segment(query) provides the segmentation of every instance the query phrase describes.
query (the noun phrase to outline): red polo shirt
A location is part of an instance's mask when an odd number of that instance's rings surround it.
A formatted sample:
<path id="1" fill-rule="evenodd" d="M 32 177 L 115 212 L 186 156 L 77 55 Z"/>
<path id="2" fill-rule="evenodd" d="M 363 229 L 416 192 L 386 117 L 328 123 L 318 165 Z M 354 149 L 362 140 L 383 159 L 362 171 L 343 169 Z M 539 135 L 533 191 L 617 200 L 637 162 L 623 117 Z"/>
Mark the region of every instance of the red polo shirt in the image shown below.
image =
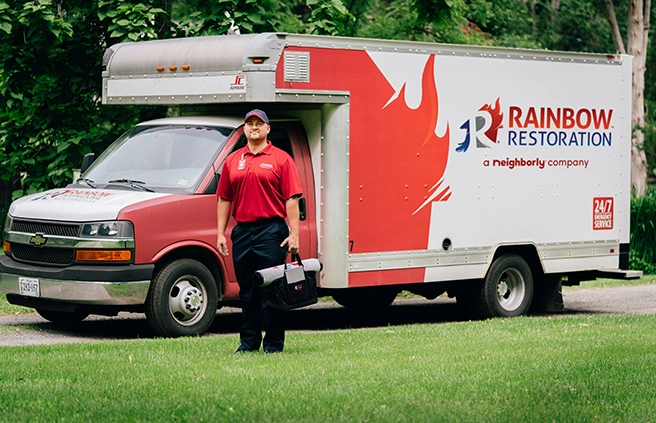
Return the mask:
<path id="1" fill-rule="evenodd" d="M 303 195 L 295 163 L 291 157 L 284 151 L 273 146 L 269 140 L 267 146 L 255 155 L 250 151 L 247 145 L 228 156 L 223 167 L 217 192 L 218 196 L 232 202 L 232 215 L 239 222 L 252 222 L 263 219 L 279 217 L 286 218 L 286 210 L 285 201 L 296 195 Z"/>

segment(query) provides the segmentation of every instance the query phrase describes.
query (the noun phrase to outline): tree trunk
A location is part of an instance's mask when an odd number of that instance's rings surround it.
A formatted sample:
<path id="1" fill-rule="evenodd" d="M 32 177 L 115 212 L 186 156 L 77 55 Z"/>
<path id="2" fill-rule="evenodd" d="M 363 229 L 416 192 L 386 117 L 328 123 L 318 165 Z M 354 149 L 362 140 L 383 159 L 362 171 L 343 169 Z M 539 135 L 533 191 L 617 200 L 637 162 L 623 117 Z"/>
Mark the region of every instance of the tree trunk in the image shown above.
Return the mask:
<path id="1" fill-rule="evenodd" d="M 629 0 L 627 49 L 625 49 L 619 30 L 612 0 L 605 0 L 608 17 L 612 30 L 613 39 L 618 53 L 623 54 L 627 53 L 633 56 L 632 79 L 632 117 L 631 122 L 632 130 L 631 182 L 633 191 L 640 196 L 644 194 L 646 188 L 647 176 L 646 155 L 644 151 L 644 134 L 642 130 L 645 121 L 644 88 L 644 77 L 646 69 L 646 59 L 648 43 L 651 0 Z"/>
<path id="2" fill-rule="evenodd" d="M 629 0 L 629 12 L 627 46 L 627 53 L 633 56 L 632 99 L 632 126 L 633 130 L 632 145 L 632 166 L 631 179 L 634 192 L 640 196 L 645 193 L 647 176 L 646 157 L 644 150 L 644 135 L 642 131 L 644 124 L 644 76 L 646 68 L 646 53 L 644 0 Z"/>
<path id="3" fill-rule="evenodd" d="M 622 54 L 626 54 L 626 51 L 624 45 L 618 25 L 613 3 L 612 0 L 605 0 L 605 4 L 608 16 L 609 24 L 610 22 L 612 32 L 612 36 L 615 46 L 617 53 Z"/>

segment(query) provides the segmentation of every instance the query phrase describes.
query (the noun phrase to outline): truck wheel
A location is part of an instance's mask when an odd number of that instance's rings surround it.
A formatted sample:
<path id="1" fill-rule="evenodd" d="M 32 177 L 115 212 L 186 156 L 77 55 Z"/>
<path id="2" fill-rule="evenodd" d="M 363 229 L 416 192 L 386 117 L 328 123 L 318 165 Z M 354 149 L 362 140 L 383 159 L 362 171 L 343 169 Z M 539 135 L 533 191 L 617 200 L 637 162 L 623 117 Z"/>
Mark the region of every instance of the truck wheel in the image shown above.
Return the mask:
<path id="1" fill-rule="evenodd" d="M 90 315 L 89 313 L 79 308 L 74 311 L 70 312 L 62 311 L 56 311 L 40 309 L 36 310 L 39 315 L 45 319 L 55 324 L 62 325 L 72 325 L 80 322 Z"/>
<path id="2" fill-rule="evenodd" d="M 476 308 L 482 317 L 512 317 L 526 314 L 530 306 L 533 294 L 533 280 L 530 268 L 523 258 L 514 254 L 506 254 L 495 260 L 488 271 L 476 300 Z"/>
<path id="3" fill-rule="evenodd" d="M 375 288 L 348 288 L 334 291 L 332 295 L 334 300 L 339 304 L 344 307 L 356 310 L 375 310 L 388 307 L 394 300 L 398 294 L 397 289 Z"/>
<path id="4" fill-rule="evenodd" d="M 179 259 L 168 264 L 157 273 L 151 284 L 146 304 L 146 314 L 147 320 L 152 329 L 160 336 L 171 337 L 199 335 L 205 332 L 213 322 L 217 310 L 218 294 L 217 286 L 212 275 L 204 265 L 194 259 Z"/>

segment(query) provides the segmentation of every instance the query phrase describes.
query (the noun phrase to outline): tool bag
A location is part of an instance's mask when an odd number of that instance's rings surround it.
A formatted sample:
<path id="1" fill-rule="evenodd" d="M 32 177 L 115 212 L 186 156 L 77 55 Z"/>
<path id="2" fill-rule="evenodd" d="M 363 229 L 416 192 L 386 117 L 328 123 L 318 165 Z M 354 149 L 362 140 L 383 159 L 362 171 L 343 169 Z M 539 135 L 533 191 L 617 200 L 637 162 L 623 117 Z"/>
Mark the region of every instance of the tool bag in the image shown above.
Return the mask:
<path id="1" fill-rule="evenodd" d="M 265 293 L 266 299 L 266 307 L 285 311 L 306 306 L 317 303 L 317 296 L 316 275 L 322 268 L 322 263 L 317 259 L 307 259 L 303 262 L 298 254 L 292 254 L 292 258 L 296 263 L 285 264 L 256 271 L 253 277 L 254 284 L 269 290 Z"/>

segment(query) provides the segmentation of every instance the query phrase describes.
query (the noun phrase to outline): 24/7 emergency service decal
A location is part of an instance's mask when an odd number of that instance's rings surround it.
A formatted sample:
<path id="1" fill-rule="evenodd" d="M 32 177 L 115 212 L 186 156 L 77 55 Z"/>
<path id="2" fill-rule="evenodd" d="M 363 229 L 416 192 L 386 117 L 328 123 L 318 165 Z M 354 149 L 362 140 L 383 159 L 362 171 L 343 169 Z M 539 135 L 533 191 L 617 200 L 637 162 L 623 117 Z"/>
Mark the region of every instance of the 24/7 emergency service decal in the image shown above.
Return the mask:
<path id="1" fill-rule="evenodd" d="M 609 230 L 613 229 L 614 199 L 613 197 L 595 197 L 593 200 L 593 230 Z"/>

